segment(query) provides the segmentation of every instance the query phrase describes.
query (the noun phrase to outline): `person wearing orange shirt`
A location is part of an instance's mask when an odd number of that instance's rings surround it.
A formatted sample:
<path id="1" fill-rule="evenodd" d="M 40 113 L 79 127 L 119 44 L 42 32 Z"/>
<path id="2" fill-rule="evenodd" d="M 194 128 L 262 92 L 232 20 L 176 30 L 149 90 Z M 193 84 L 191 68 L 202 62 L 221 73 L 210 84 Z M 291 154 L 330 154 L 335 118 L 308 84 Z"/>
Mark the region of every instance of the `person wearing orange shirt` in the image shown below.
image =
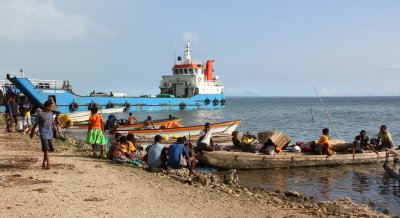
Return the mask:
<path id="1" fill-rule="evenodd" d="M 329 140 L 329 130 L 328 128 L 324 128 L 322 131 L 322 135 L 317 143 L 316 148 L 316 153 L 319 154 L 329 155 L 330 156 L 334 154 L 335 153 L 334 151 L 330 149 Z"/>
<path id="2" fill-rule="evenodd" d="M 91 110 L 91 115 L 89 119 L 89 126 L 87 134 L 86 142 L 92 146 L 93 155 L 95 156 L 97 155 L 95 151 L 96 149 L 96 145 L 100 145 L 101 147 L 101 151 L 100 156 L 104 158 L 105 148 L 105 144 L 106 142 L 104 134 L 103 118 L 102 117 L 98 112 L 98 108 L 96 107 L 92 107 Z"/>

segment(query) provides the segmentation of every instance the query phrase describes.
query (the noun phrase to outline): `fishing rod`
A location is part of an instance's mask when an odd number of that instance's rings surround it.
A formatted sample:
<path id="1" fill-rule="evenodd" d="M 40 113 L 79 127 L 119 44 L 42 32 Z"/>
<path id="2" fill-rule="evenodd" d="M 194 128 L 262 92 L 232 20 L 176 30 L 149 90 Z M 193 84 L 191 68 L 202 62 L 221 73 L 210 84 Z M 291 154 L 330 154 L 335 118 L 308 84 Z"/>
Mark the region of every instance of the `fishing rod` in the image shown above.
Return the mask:
<path id="1" fill-rule="evenodd" d="M 310 103 L 310 110 L 313 123 L 315 123 L 313 115 L 313 113 L 312 108 Z"/>
<path id="2" fill-rule="evenodd" d="M 320 102 L 322 105 L 324 109 L 326 114 L 327 114 L 328 118 L 328 119 L 330 122 L 338 139 L 340 139 L 339 134 L 338 134 L 335 126 L 334 123 L 333 123 L 329 113 L 323 102 L 321 97 L 319 95 L 313 82 L 311 80 L 311 83 L 318 98 L 319 98 Z"/>

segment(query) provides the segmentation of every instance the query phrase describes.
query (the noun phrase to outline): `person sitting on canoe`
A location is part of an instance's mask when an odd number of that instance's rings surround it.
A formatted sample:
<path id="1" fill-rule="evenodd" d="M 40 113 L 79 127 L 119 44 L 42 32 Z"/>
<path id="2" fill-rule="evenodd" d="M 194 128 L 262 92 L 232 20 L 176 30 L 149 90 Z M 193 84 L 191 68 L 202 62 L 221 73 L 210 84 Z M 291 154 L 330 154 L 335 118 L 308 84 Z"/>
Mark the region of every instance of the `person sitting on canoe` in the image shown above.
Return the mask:
<path id="1" fill-rule="evenodd" d="M 370 141 L 367 135 L 365 130 L 361 130 L 360 134 L 354 138 L 353 145 L 352 151 L 354 157 L 355 153 L 364 153 L 364 151 L 368 146 L 370 143 Z"/>
<path id="2" fill-rule="evenodd" d="M 233 131 L 232 134 L 232 142 L 234 146 L 234 148 L 238 149 L 242 149 L 242 145 L 240 140 L 238 138 L 238 131 Z"/>
<path id="3" fill-rule="evenodd" d="M 214 144 L 213 142 L 210 123 L 206 123 L 205 126 L 205 128 L 201 130 L 199 134 L 199 138 L 197 144 L 197 150 L 200 152 L 204 150 L 207 151 L 213 151 Z"/>
<path id="4" fill-rule="evenodd" d="M 146 129 L 155 129 L 153 121 L 151 116 L 149 115 L 146 120 L 145 120 L 143 124 L 145 130 Z"/>
<path id="5" fill-rule="evenodd" d="M 136 118 L 135 118 L 131 112 L 130 111 L 127 124 L 130 125 L 134 124 L 136 120 L 136 122 L 137 122 Z"/>
<path id="6" fill-rule="evenodd" d="M 380 131 L 377 136 L 377 148 L 380 149 L 389 148 L 389 149 L 393 148 L 393 141 L 391 135 L 387 129 L 386 125 L 382 125 L 380 128 Z"/>
<path id="7" fill-rule="evenodd" d="M 329 140 L 329 130 L 328 128 L 324 128 L 322 131 L 322 135 L 317 143 L 316 148 L 316 154 L 321 154 L 330 156 L 336 153 L 334 151 L 330 149 Z"/>

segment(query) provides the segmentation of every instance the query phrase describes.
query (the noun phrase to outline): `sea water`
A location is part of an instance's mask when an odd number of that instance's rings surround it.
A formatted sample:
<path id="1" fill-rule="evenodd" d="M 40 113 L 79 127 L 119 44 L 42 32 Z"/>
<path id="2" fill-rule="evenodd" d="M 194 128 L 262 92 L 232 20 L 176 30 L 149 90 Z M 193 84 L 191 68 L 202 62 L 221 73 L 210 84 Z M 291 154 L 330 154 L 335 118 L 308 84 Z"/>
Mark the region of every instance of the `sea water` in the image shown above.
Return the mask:
<path id="1" fill-rule="evenodd" d="M 363 129 L 367 131 L 367 135 L 371 138 L 375 138 L 381 125 L 386 125 L 396 145 L 400 144 L 400 97 L 327 97 L 322 99 L 323 106 L 318 98 L 314 97 L 227 97 L 226 108 L 213 110 L 152 111 L 134 113 L 138 120 L 144 120 L 147 115 L 152 115 L 154 119 L 165 119 L 170 115 L 182 118 L 181 123 L 186 126 L 240 119 L 242 120 L 238 131 L 255 133 L 266 130 L 275 130 L 284 132 L 292 138 L 292 142 L 308 140 L 316 140 L 320 137 L 322 128 L 329 128 L 331 138 L 339 138 L 351 142 L 354 138 Z M 256 187 L 262 187 L 270 191 L 277 190 L 296 190 L 313 196 L 318 200 L 336 200 L 341 198 L 348 197 L 357 202 L 368 204 L 379 211 L 389 207 L 393 214 L 400 214 L 400 184 L 385 173 L 381 164 L 368 164 L 364 165 L 284 169 L 243 171 L 238 171 L 241 184 Z M 126 117 L 126 114 L 121 114 L 119 118 Z"/>

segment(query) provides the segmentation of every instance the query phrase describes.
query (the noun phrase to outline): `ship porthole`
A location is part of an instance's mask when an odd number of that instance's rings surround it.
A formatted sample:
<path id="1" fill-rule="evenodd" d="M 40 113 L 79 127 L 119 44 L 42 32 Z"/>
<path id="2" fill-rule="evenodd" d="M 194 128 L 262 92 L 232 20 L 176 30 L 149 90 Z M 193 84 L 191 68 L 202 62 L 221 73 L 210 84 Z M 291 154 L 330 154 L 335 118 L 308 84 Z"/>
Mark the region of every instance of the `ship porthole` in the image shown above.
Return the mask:
<path id="1" fill-rule="evenodd" d="M 206 106 L 207 105 L 210 104 L 210 101 L 207 97 L 204 102 Z"/>

